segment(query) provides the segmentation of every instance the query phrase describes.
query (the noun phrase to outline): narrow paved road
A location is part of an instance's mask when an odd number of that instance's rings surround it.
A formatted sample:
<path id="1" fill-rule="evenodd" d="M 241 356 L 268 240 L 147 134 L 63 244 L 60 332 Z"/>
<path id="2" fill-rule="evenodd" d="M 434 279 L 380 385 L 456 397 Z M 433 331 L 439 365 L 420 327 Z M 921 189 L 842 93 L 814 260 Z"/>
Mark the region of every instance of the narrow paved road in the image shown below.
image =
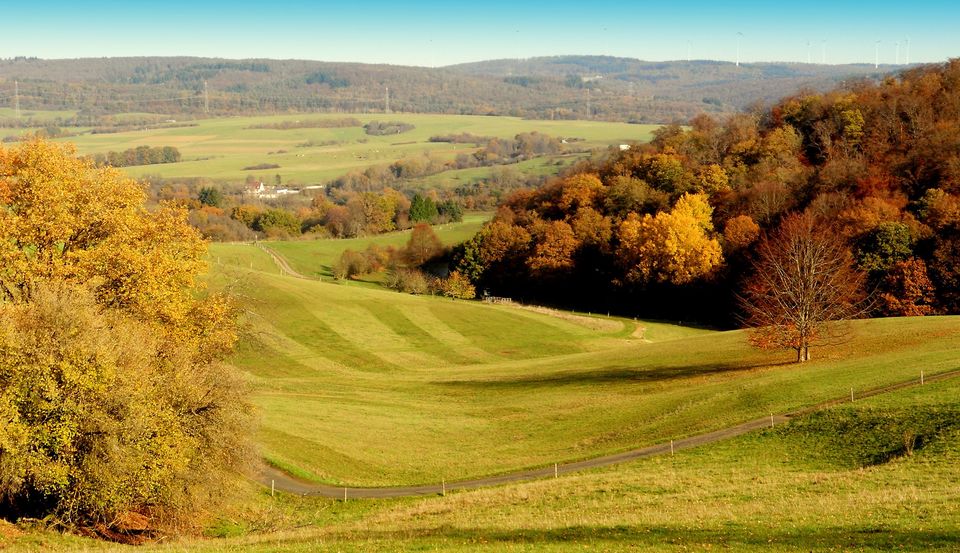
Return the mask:
<path id="1" fill-rule="evenodd" d="M 619 453 L 545 467 L 468 480 L 412 486 L 380 487 L 340 487 L 303 481 L 273 467 L 265 465 L 258 479 L 264 485 L 284 492 L 341 499 L 388 498 L 443 494 L 447 491 L 464 490 L 553 477 L 590 468 L 602 467 L 695 447 L 742 435 L 751 431 L 786 422 L 795 417 L 851 401 L 849 395 L 794 412 L 765 417 L 715 431 L 654 445 Z M 919 379 L 855 393 L 855 400 L 920 385 Z M 924 381 L 932 382 L 960 376 L 960 368 L 938 374 L 927 376 Z"/>

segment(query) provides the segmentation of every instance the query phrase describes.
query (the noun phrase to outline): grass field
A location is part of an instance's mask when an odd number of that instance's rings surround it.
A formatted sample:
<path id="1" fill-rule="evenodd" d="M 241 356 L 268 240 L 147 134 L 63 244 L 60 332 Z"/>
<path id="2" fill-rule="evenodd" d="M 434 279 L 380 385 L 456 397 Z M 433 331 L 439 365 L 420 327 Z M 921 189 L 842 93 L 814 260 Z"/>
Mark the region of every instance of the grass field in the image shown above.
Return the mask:
<path id="1" fill-rule="evenodd" d="M 30 119 L 36 123 L 52 123 L 58 118 L 64 119 L 76 116 L 77 111 L 50 111 L 22 109 L 20 113 L 21 119 Z M 0 107 L 0 119 L 12 119 L 16 118 L 16 112 L 13 108 L 7 107 Z M 18 134 L 18 129 L 9 129 L 12 134 Z"/>
<path id="2" fill-rule="evenodd" d="M 263 454 L 274 464 L 306 478 L 363 485 L 413 483 L 484 475 L 615 451 L 718 428 L 773 412 L 779 413 L 878 386 L 960 368 L 960 320 L 955 316 L 855 322 L 847 345 L 814 350 L 814 361 L 802 366 L 789 363 L 790 353 L 760 353 L 748 348 L 742 332 L 716 332 L 655 323 L 411 296 L 356 286 L 342 286 L 281 276 L 268 255 L 250 245 L 226 244 L 212 247 L 216 268 L 210 283 L 238 292 L 249 313 L 247 335 L 233 363 L 249 373 L 263 424 L 259 436 Z M 386 500 L 341 501 L 270 494 L 250 484 L 247 498 L 213 521 L 206 539 L 184 538 L 146 548 L 161 551 L 380 551 L 566 551 L 577 549 L 612 551 L 956 551 L 960 539 L 960 377 L 840 405 L 778 426 L 700 448 L 547 480 L 433 497 Z M 22 549 L 111 549 L 108 544 L 46 531 L 0 528 L 0 544 Z"/>
<path id="3" fill-rule="evenodd" d="M 297 272 L 309 277 L 332 278 L 332 267 L 344 250 L 362 251 L 374 244 L 383 247 L 402 248 L 409 240 L 412 231 L 406 230 L 372 236 L 349 239 L 333 239 L 290 241 L 280 241 L 264 243 L 270 248 L 283 256 Z M 447 246 L 455 245 L 467 240 L 477 233 L 485 222 L 491 218 L 491 214 L 483 213 L 467 213 L 462 222 L 439 225 L 432 227 L 443 244 Z M 219 245 L 214 245 L 213 253 L 218 252 Z"/>
<path id="4" fill-rule="evenodd" d="M 583 158 L 583 155 L 572 154 L 560 156 L 547 156 L 524 161 L 507 166 L 483 167 L 448 171 L 419 179 L 414 179 L 407 186 L 412 189 L 429 189 L 452 188 L 474 184 L 489 179 L 498 172 L 520 176 L 548 176 L 557 174 L 560 170 Z"/>
<path id="5" fill-rule="evenodd" d="M 960 546 L 960 427 L 957 415 L 960 379 L 953 379 L 863 400 L 797 419 L 787 424 L 696 449 L 542 481 L 432 497 L 391 500 L 342 501 L 271 494 L 251 489 L 250 499 L 213 525 L 206 539 L 182 538 L 141 549 L 152 551 L 464 551 L 735 551 L 760 552 L 857 551 L 956 551 Z M 19 549 L 108 550 L 109 544 L 45 532 L 33 532 L 9 542 Z M 891 453 L 889 445 L 901 442 L 903 428 L 924 438 L 919 448 Z M 896 421 L 893 425 L 875 424 L 879 419 Z M 881 460 L 863 463 L 869 453 Z"/>
<path id="6" fill-rule="evenodd" d="M 174 164 L 132 167 L 124 169 L 133 176 L 156 174 L 168 177 L 204 177 L 240 182 L 251 172 L 243 168 L 265 163 L 278 164 L 281 168 L 252 172 L 270 179 L 278 173 L 287 184 L 324 182 L 348 172 L 410 156 L 420 156 L 426 152 L 444 158 L 452 158 L 461 153 L 472 151 L 472 145 L 428 142 L 430 136 L 465 132 L 480 136 L 512 137 L 521 132 L 538 131 L 554 136 L 572 137 L 584 139 L 578 146 L 589 147 L 648 140 L 656 126 L 588 121 L 546 121 L 501 117 L 413 114 L 292 114 L 277 116 L 219 118 L 195 121 L 195 126 L 105 134 L 87 134 L 68 138 L 83 154 L 123 150 L 143 145 L 156 146 L 175 146 L 181 151 L 184 161 Z M 414 124 L 416 129 L 399 135 L 367 136 L 362 128 L 298 129 L 281 130 L 248 128 L 257 124 L 305 119 L 340 118 L 355 116 L 364 123 L 374 120 L 396 120 Z M 312 141 L 317 144 L 331 142 L 328 146 L 298 147 Z"/>
<path id="7" fill-rule="evenodd" d="M 481 476 L 613 452 L 715 429 L 768 414 L 783 412 L 860 390 L 960 366 L 960 326 L 956 318 L 874 320 L 855 323 L 853 340 L 842 347 L 817 349 L 814 362 L 801 367 L 789 363 L 790 352 L 762 353 L 748 348 L 743 332 L 719 333 L 629 320 L 548 315 L 524 309 L 406 295 L 355 286 L 337 286 L 276 275 L 264 253 L 251 247 L 229 246 L 242 262 L 221 271 L 217 285 L 227 282 L 245 298 L 252 312 L 250 335 L 234 362 L 252 375 L 263 424 L 260 438 L 265 456 L 275 465 L 308 479 L 353 485 L 407 484 Z M 640 340 L 637 327 L 647 328 Z"/>

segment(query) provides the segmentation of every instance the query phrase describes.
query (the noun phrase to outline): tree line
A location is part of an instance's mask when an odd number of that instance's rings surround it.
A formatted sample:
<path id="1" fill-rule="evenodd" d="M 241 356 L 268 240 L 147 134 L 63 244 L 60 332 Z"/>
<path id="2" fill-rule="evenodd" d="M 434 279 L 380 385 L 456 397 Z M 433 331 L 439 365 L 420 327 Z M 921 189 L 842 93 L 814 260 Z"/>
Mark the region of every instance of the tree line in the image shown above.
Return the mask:
<path id="1" fill-rule="evenodd" d="M 668 126 L 659 130 L 651 144 L 635 145 L 625 151 L 611 151 L 605 160 L 582 162 L 564 176 L 541 188 L 515 192 L 503 202 L 494 220 L 455 254 L 454 265 L 480 289 L 585 309 L 626 306 L 635 314 L 734 326 L 750 319 L 766 293 L 783 286 L 759 273 L 776 269 L 772 264 L 791 242 L 832 252 L 822 259 L 829 272 L 852 284 L 839 301 L 850 315 L 916 315 L 960 312 L 960 60 L 913 70 L 879 83 L 855 83 L 824 93 L 803 93 L 785 98 L 768 109 L 758 109 L 719 121 L 704 114 L 693 119 L 687 128 Z"/>
<path id="2" fill-rule="evenodd" d="M 190 58 L 131 58 L 62 60 L 0 60 L 0 77 L 7 83 L 20 79 L 21 105 L 26 109 L 78 111 L 83 118 L 119 113 L 145 112 L 175 115 L 179 119 L 194 116 L 303 112 L 330 112 L 349 113 L 386 111 L 385 86 L 390 88 L 390 108 L 395 112 L 500 115 L 545 119 L 594 119 L 643 122 L 686 120 L 701 112 L 731 114 L 753 102 L 782 96 L 799 86 L 827 87 L 843 78 L 877 75 L 875 70 L 862 66 L 798 66 L 794 64 L 735 64 L 718 62 L 650 63 L 620 58 L 570 56 L 561 58 L 543 58 L 505 63 L 490 62 L 445 68 L 392 67 L 290 60 L 225 61 Z M 605 77 L 600 80 L 584 80 L 599 74 Z"/>
<path id="3" fill-rule="evenodd" d="M 447 171 L 471 168 L 510 164 L 543 155 L 552 155 L 564 151 L 564 146 L 559 138 L 535 132 L 519 133 L 512 139 L 491 138 L 486 140 L 482 148 L 472 153 L 458 154 L 454 160 L 448 160 L 427 156 L 403 158 L 392 163 L 371 166 L 361 171 L 352 171 L 333 180 L 329 185 L 333 188 L 358 191 L 376 190 L 385 187 L 396 187 L 405 181 L 437 174 Z M 455 140 L 455 137 L 433 137 L 430 141 L 442 141 Z"/>
<path id="4" fill-rule="evenodd" d="M 153 147 L 144 145 L 118 152 L 112 151 L 105 153 L 98 153 L 91 156 L 96 165 L 106 165 L 114 167 L 121 167 L 171 163 L 181 162 L 182 156 L 178 149 L 172 146 Z"/>

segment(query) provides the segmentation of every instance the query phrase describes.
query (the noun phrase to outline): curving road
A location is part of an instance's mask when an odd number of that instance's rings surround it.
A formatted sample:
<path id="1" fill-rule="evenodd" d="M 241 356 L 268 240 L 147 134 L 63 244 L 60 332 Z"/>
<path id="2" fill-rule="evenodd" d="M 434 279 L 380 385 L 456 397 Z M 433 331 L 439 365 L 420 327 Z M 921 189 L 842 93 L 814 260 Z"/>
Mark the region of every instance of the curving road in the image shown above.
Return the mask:
<path id="1" fill-rule="evenodd" d="M 755 430 L 786 422 L 794 417 L 852 401 L 849 396 L 832 400 L 791 413 L 768 416 L 711 432 L 623 452 L 574 462 L 562 463 L 542 468 L 525 470 L 481 478 L 414 486 L 376 487 L 341 487 L 304 481 L 271 466 L 263 467 L 258 478 L 259 482 L 278 491 L 305 495 L 344 499 L 391 498 L 443 494 L 448 491 L 464 490 L 553 477 L 590 468 L 604 467 L 647 457 L 695 447 L 742 435 Z M 864 398 L 919 385 L 919 380 L 913 380 L 857 393 L 856 398 Z M 926 377 L 925 382 L 932 382 L 960 376 L 960 368 Z"/>

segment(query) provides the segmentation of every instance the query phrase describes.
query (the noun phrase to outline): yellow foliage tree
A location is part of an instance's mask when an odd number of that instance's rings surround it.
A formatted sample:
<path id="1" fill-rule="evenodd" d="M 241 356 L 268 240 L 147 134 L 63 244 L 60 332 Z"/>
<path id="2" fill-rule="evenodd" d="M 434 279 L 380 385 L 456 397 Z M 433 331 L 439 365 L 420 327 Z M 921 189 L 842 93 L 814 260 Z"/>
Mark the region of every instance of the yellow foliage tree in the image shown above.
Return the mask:
<path id="1" fill-rule="evenodd" d="M 147 210 L 143 188 L 114 169 L 97 167 L 74 155 L 72 147 L 34 140 L 11 149 L 0 149 L 0 421 L 0 512 L 31 516 L 57 515 L 66 524 L 108 527 L 133 515 L 151 518 L 151 523 L 189 515 L 215 496 L 208 491 L 241 468 L 249 457 L 246 436 L 249 407 L 239 380 L 230 369 L 216 362 L 236 343 L 235 309 L 226 297 L 199 294 L 198 276 L 204 269 L 205 243 L 180 209 Z"/>
<path id="2" fill-rule="evenodd" d="M 619 225 L 620 258 L 626 263 L 628 278 L 637 281 L 655 281 L 685 284 L 707 275 L 722 262 L 722 251 L 719 242 L 713 235 L 712 210 L 703 194 L 684 194 L 670 212 L 661 212 L 653 216 L 648 214 L 641 217 L 633 213 Z"/>
<path id="3" fill-rule="evenodd" d="M 560 184 L 560 195 L 558 201 L 558 207 L 565 213 L 571 213 L 579 209 L 592 207 L 604 189 L 603 184 L 597 176 L 590 174 L 576 174 L 564 179 Z"/>

